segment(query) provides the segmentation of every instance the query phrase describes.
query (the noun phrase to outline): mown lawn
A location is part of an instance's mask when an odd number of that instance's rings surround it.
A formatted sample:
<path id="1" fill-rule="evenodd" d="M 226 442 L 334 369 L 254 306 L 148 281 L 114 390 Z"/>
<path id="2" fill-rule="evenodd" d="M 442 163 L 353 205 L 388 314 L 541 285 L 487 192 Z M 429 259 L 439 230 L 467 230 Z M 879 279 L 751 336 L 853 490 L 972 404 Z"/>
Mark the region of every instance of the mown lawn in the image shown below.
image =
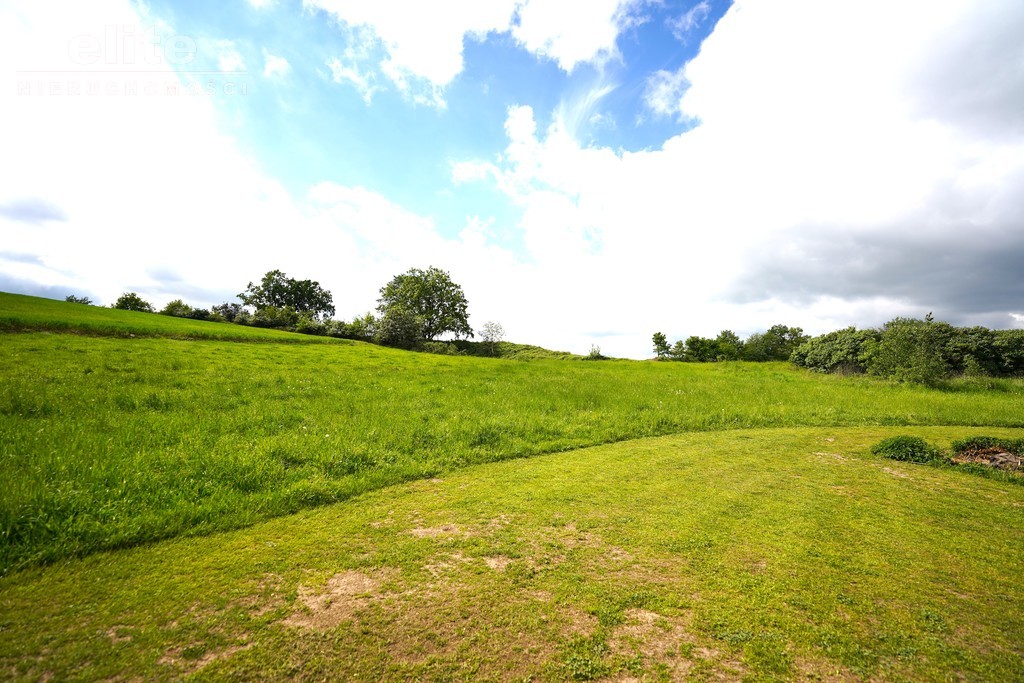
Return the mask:
<path id="1" fill-rule="evenodd" d="M 239 527 L 403 481 L 433 476 L 469 465 L 670 433 L 761 427 L 832 425 L 965 425 L 1024 426 L 1024 384 L 1003 380 L 990 389 L 966 383 L 946 390 L 904 386 L 868 379 L 813 375 L 784 364 L 537 361 L 528 362 L 415 354 L 359 343 L 320 345 L 103 337 L 35 332 L 2 334 L 0 341 L 0 574 L 21 567 L 157 539 Z"/>
<path id="2" fill-rule="evenodd" d="M 26 570 L 0 580 L 0 676 L 10 680 L 164 679 L 191 675 L 200 680 L 624 680 L 921 680 L 1013 681 L 1024 679 L 1024 486 L 926 466 L 883 460 L 869 454 L 869 445 L 894 433 L 918 434 L 940 445 L 978 431 L 1020 437 L 1020 429 L 821 427 L 689 433 L 475 467 L 362 495 L 350 501 L 203 538 L 185 538 Z"/>

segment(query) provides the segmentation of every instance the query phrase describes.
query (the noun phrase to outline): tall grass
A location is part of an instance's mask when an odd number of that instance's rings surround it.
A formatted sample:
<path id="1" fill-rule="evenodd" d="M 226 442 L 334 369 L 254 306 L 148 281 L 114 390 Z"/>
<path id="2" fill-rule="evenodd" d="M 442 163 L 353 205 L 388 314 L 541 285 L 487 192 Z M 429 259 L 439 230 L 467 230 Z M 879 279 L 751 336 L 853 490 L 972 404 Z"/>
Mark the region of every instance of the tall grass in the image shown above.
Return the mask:
<path id="1" fill-rule="evenodd" d="M 524 362 L 415 354 L 355 343 L 336 345 L 252 344 L 148 338 L 121 339 L 39 333 L 0 335 L 0 571 L 155 539 L 247 525 L 255 521 L 330 502 L 400 481 L 428 476 L 470 464 L 531 455 L 660 434 L 752 427 L 816 425 L 949 425 L 1024 426 L 1024 386 L 1019 382 L 1004 383 L 1001 391 L 979 390 L 944 391 L 896 385 L 866 378 L 839 378 L 808 373 L 784 364 L 667 364 L 620 361 L 588 363 L 549 361 Z"/>

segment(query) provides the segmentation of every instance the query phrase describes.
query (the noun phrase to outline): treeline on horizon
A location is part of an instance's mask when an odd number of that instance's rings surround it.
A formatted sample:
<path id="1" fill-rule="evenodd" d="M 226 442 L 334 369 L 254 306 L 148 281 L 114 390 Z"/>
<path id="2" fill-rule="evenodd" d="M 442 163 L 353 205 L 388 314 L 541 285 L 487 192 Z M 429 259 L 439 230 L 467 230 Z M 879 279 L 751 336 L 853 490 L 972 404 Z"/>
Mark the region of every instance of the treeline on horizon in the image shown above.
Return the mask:
<path id="1" fill-rule="evenodd" d="M 334 319 L 333 295 L 316 281 L 292 279 L 280 270 L 268 271 L 258 283 L 249 282 L 245 291 L 237 295 L 240 302 L 225 302 L 208 309 L 190 306 L 181 299 L 175 299 L 159 311 L 135 292 L 124 292 L 110 307 L 115 309 L 153 313 L 175 317 L 289 331 L 306 334 L 364 341 L 391 347 L 451 355 L 503 355 L 503 350 L 521 354 L 524 350 L 543 351 L 526 345 L 503 343 L 504 331 L 500 324 L 489 320 L 478 332 L 483 342 L 469 342 L 475 335 L 468 322 L 468 305 L 461 286 L 452 281 L 448 273 L 433 266 L 425 270 L 414 268 L 393 278 L 380 291 L 376 315 L 371 311 L 350 321 Z M 71 295 L 66 297 L 67 302 L 92 305 L 90 298 Z M 453 340 L 439 341 L 441 335 L 451 335 Z"/>
<path id="2" fill-rule="evenodd" d="M 744 340 L 729 329 L 712 338 L 692 336 L 671 344 L 661 331 L 652 335 L 657 360 L 707 363 L 729 361 L 789 361 L 800 367 L 821 373 L 866 374 L 904 382 L 930 384 L 953 377 L 1024 377 L 1024 329 L 992 330 L 981 326 L 958 327 L 934 319 L 930 313 L 923 319 L 896 317 L 877 329 L 850 327 L 810 338 L 801 328 L 777 324 Z M 454 355 L 506 355 L 509 346 L 544 352 L 539 348 L 505 343 L 503 326 L 490 320 L 478 332 L 483 342 L 468 341 L 475 336 L 468 322 L 468 305 L 462 289 L 445 271 L 433 267 L 423 270 L 414 268 L 395 277 L 380 289 L 376 316 L 372 311 L 348 321 L 335 319 L 332 295 L 315 281 L 291 279 L 279 270 L 268 271 L 259 283 L 250 282 L 235 302 L 226 302 L 207 309 L 193 307 L 176 298 L 159 311 L 132 291 L 124 294 L 110 307 L 199 320 L 216 321 L 370 342 L 398 348 Z M 595 360 L 606 359 L 595 346 L 588 355 L 574 357 Z M 91 305 L 90 299 L 69 295 L 66 301 Z M 552 357 L 573 357 L 569 354 L 546 352 Z M 442 335 L 451 335 L 454 339 L 438 340 Z"/>
<path id="3" fill-rule="evenodd" d="M 664 334 L 656 332 L 652 338 L 657 359 L 695 362 L 788 360 L 800 367 L 821 373 L 867 374 L 905 382 L 928 384 L 954 377 L 1024 377 L 1024 329 L 992 330 L 981 326 L 957 327 L 934 319 L 930 313 L 923 319 L 898 317 L 877 328 L 858 329 L 853 326 L 814 337 L 805 336 L 801 328 L 776 325 L 765 332 L 752 335 L 745 341 L 727 329 L 713 339 L 694 336 L 670 346 Z"/>

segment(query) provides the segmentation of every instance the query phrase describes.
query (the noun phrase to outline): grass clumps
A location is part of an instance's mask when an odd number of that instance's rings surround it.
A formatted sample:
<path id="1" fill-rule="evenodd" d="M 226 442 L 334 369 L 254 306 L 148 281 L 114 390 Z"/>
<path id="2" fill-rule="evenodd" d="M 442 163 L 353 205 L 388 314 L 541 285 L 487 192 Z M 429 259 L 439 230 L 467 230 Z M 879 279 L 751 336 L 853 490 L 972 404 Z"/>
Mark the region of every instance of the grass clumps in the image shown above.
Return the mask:
<path id="1" fill-rule="evenodd" d="M 921 437 L 901 435 L 887 438 L 874 445 L 871 450 L 874 454 L 896 460 L 921 463 L 942 459 L 943 455 L 940 449 L 930 444 Z"/>
<path id="2" fill-rule="evenodd" d="M 951 446 L 953 453 L 958 455 L 965 454 L 975 454 L 984 452 L 999 451 L 1017 456 L 1024 455 L 1024 439 L 1011 439 L 987 436 L 974 436 L 952 442 Z"/>

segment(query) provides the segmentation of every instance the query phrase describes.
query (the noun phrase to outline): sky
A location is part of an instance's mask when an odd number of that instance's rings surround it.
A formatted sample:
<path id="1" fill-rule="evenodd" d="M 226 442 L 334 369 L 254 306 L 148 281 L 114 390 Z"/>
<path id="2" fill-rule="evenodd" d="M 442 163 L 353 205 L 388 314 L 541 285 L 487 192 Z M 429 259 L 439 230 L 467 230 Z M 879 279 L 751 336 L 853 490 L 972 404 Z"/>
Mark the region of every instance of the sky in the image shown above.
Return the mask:
<path id="1" fill-rule="evenodd" d="M 509 339 L 582 354 L 597 345 L 606 356 L 646 358 L 657 330 L 674 340 L 729 329 L 744 337 L 782 323 L 815 335 L 847 326 L 872 327 L 900 315 L 1005 329 L 1024 327 L 1024 4 L 1017 0 L 431 0 L 90 0 L 0 0 L 0 290 L 62 299 L 72 293 L 105 305 L 131 290 L 160 307 L 176 298 L 201 307 L 229 301 L 271 269 L 318 282 L 333 293 L 338 318 L 350 319 L 375 308 L 381 286 L 409 268 L 441 267 L 464 289 L 474 330 L 498 321 Z"/>

